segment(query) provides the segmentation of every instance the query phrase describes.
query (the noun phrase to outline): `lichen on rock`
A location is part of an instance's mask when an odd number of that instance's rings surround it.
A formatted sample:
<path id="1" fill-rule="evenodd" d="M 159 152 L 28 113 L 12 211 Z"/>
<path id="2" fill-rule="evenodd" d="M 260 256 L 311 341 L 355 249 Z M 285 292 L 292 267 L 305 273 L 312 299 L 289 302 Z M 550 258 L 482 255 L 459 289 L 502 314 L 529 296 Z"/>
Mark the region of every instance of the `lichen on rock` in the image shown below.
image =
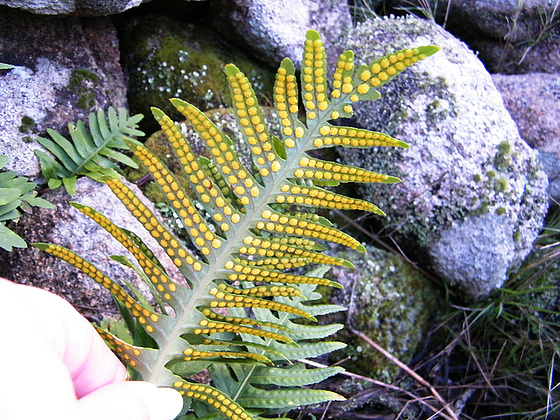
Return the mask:
<path id="1" fill-rule="evenodd" d="M 408 143 L 411 149 L 365 151 L 357 149 L 340 150 L 344 162 L 352 164 L 371 162 L 365 166 L 402 178 L 403 182 L 390 188 L 367 186 L 359 188 L 363 197 L 378 204 L 388 215 L 383 224 L 397 227 L 394 237 L 407 252 L 424 261 L 468 299 L 475 299 L 488 293 L 505 282 L 507 270 L 520 264 L 531 248 L 547 211 L 546 178 L 533 152 L 521 138 L 499 95 L 483 65 L 467 47 L 435 24 L 410 17 L 397 19 L 375 19 L 364 23 L 348 34 L 346 45 L 355 52 L 360 61 L 366 62 L 392 51 L 415 45 L 434 44 L 443 49 L 428 60 L 405 72 L 389 84 L 380 89 L 381 100 L 356 105 L 356 123 L 360 126 L 373 127 Z M 486 229 L 495 228 L 495 238 L 509 237 L 507 241 L 484 241 L 470 248 L 446 248 L 439 240 L 463 242 L 470 231 L 462 225 Z M 488 272 L 477 264 L 477 259 L 489 255 L 499 256 L 493 263 L 500 268 Z M 458 271 L 471 276 L 456 276 L 458 264 L 466 268 Z M 483 220 L 491 224 L 485 227 L 479 225 Z M 453 266 L 447 266 L 446 261 L 454 261 Z M 458 234 L 452 239 L 448 238 L 451 233 Z"/>

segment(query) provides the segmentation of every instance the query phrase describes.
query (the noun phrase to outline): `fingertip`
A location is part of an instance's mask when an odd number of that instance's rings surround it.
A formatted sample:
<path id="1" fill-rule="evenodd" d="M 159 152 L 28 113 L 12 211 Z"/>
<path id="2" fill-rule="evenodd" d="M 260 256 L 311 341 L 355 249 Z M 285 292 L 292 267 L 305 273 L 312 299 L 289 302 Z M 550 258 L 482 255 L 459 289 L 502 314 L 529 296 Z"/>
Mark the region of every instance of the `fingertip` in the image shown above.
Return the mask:
<path id="1" fill-rule="evenodd" d="M 153 401 L 147 402 L 150 413 L 150 420 L 172 420 L 181 412 L 183 405 L 183 399 L 179 392 L 171 388 L 155 388 L 155 392 L 153 394 Z"/>
<path id="2" fill-rule="evenodd" d="M 78 401 L 82 415 L 80 418 L 90 420 L 103 418 L 105 420 L 173 420 L 181 411 L 183 404 L 183 399 L 177 391 L 171 388 L 159 388 L 150 383 L 139 381 L 133 381 L 117 384 L 111 384 L 94 391 Z"/>

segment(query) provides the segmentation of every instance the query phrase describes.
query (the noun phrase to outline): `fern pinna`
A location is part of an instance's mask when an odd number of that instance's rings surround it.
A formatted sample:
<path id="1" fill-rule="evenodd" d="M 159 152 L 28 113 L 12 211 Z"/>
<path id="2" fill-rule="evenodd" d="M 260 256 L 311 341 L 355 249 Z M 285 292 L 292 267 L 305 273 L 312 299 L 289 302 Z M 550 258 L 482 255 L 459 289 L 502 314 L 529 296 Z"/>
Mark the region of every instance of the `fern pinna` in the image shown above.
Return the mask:
<path id="1" fill-rule="evenodd" d="M 140 113 L 129 118 L 125 109 L 121 108 L 117 112 L 113 107 L 109 107 L 107 115 L 100 109 L 97 113 L 89 113 L 89 130 L 81 120 L 75 125 L 69 122 L 68 127 L 72 142 L 71 142 L 54 130 L 46 130 L 52 139 L 38 137 L 38 142 L 53 155 L 52 156 L 40 150 L 34 150 L 40 161 L 42 174 L 48 182 L 48 186 L 53 189 L 63 185 L 70 196 L 76 192 L 76 177 L 84 175 L 96 180 L 109 176 L 118 176 L 119 168 L 115 162 L 132 167 L 137 168 L 136 163 L 126 155 L 116 149 L 129 149 L 125 141 L 135 141 L 131 136 L 141 136 L 145 134 L 137 129 L 138 123 L 143 117 Z"/>
<path id="2" fill-rule="evenodd" d="M 295 67 L 289 59 L 283 60 L 275 78 L 274 104 L 282 125 L 281 139 L 270 134 L 248 79 L 233 65 L 226 66 L 236 119 L 253 156 L 253 168 L 242 166 L 231 141 L 199 109 L 179 99 L 170 100 L 207 145 L 211 159 L 196 157 L 177 125 L 158 108 L 152 112 L 163 129 L 192 188 L 183 190 L 175 175 L 151 151 L 137 143 L 129 142 L 129 147 L 150 172 L 190 235 L 191 244 L 185 245 L 118 179 L 110 178 L 105 181 L 121 201 L 161 245 L 185 278 L 173 280 L 137 236 L 116 226 L 92 208 L 73 205 L 101 225 L 133 254 L 141 268 L 136 270 L 150 282 L 160 303 L 157 310 L 144 300 L 131 296 L 125 289 L 68 249 L 48 243 L 35 245 L 66 260 L 107 288 L 153 341 L 152 346 L 127 343 L 105 330 L 99 332 L 128 366 L 132 367 L 144 380 L 177 389 L 184 395 L 186 407 L 192 407 L 196 417 L 247 419 L 310 404 L 343 398 L 333 392 L 303 388 L 337 373 L 339 368 L 307 369 L 298 360 L 318 356 L 344 346 L 340 343 L 323 340 L 342 326 L 338 325 L 321 326 L 299 320 L 315 321 L 316 316 L 343 309 L 338 306 L 312 303 L 322 296 L 314 290 L 319 285 L 339 287 L 338 283 L 322 278 L 322 265 L 350 265 L 347 261 L 326 255 L 317 241 L 330 241 L 365 252 L 363 245 L 311 211 L 310 207 L 360 210 L 383 214 L 375 205 L 329 191 L 321 187 L 349 182 L 398 182 L 398 178 L 311 157 L 308 151 L 333 146 L 368 148 L 374 146 L 409 147 L 403 142 L 377 132 L 333 125 L 329 121 L 352 116 L 352 102 L 380 98 L 377 88 L 411 65 L 438 51 L 437 47 L 427 46 L 399 51 L 355 69 L 351 50 L 341 55 L 336 66 L 330 96 L 327 83 L 325 53 L 319 34 L 312 30 L 307 33 L 301 71 L 302 100 L 307 120 L 301 122 Z M 214 386 L 187 379 L 206 369 Z M 303 273 L 307 265 L 316 265 L 315 271 Z"/>

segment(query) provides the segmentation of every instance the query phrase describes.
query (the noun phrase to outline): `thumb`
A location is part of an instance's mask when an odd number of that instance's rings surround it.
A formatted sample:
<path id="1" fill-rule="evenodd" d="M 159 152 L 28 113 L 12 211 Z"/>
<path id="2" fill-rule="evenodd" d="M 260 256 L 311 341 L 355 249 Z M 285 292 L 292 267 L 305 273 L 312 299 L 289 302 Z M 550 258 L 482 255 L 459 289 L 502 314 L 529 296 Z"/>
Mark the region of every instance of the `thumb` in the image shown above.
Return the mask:
<path id="1" fill-rule="evenodd" d="M 181 395 L 172 388 L 158 388 L 150 383 L 138 381 L 131 381 L 107 385 L 83 397 L 77 401 L 77 408 L 78 412 L 76 418 L 86 420 L 172 420 L 180 413 L 183 403 Z"/>

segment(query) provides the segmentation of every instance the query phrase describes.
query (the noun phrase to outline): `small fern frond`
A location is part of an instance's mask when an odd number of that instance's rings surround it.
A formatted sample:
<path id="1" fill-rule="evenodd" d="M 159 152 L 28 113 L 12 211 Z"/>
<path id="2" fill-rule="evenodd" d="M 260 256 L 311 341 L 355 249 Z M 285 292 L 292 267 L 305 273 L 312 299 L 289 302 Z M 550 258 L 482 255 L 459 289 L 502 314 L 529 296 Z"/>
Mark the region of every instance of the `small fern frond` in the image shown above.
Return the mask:
<path id="1" fill-rule="evenodd" d="M 14 247 L 23 248 L 27 246 L 23 239 L 4 224 L 12 220 L 16 221 L 21 215 L 22 211 L 29 212 L 32 206 L 46 208 L 54 208 L 52 204 L 45 200 L 36 196 L 37 192 L 35 190 L 36 184 L 30 181 L 25 177 L 17 176 L 16 172 L 12 171 L 0 171 L 0 249 L 1 248 L 11 252 Z M 0 170 L 4 168 L 10 159 L 6 156 L 0 154 Z"/>
<path id="2" fill-rule="evenodd" d="M 91 208 L 77 204 L 73 205 L 104 228 L 133 255 L 139 266 L 133 269 L 149 282 L 160 303 L 158 311 L 144 299 L 136 298 L 86 261 L 58 245 L 36 245 L 76 266 L 115 295 L 130 324 L 140 325 L 155 342 L 151 344 L 126 343 L 106 331 L 101 334 L 129 366 L 133 367 L 144 380 L 179 390 L 198 417 L 210 418 L 206 407 L 213 407 L 220 414 L 215 418 L 248 419 L 252 408 L 261 416 L 309 404 L 343 399 L 333 392 L 304 388 L 339 372 L 339 368 L 308 369 L 297 360 L 321 356 L 345 345 L 326 339 L 344 326 L 336 324 L 315 325 L 316 317 L 345 309 L 339 306 L 318 303 L 321 298 L 316 286 L 341 287 L 338 283 L 324 278 L 325 266 L 309 271 L 315 265 L 353 266 L 345 260 L 324 254 L 323 240 L 366 251 L 359 242 L 313 212 L 315 208 L 363 210 L 383 215 L 382 211 L 373 204 L 329 191 L 326 187 L 349 182 L 399 183 L 399 178 L 310 156 L 307 152 L 325 147 L 408 147 L 404 142 L 377 132 L 333 125 L 330 121 L 351 116 L 353 102 L 380 98 L 378 88 L 409 66 L 439 50 L 434 45 L 400 51 L 355 69 L 352 51 L 341 54 L 334 75 L 332 93 L 328 93 L 325 53 L 317 31 L 308 31 L 301 71 L 302 101 L 307 120 L 301 122 L 295 67 L 289 59 L 283 60 L 276 76 L 274 103 L 283 128 L 278 138 L 269 131 L 248 78 L 234 65 L 226 65 L 225 72 L 231 92 L 235 116 L 253 163 L 244 166 L 231 139 L 197 108 L 179 99 L 170 100 L 205 143 L 210 158 L 199 157 L 192 149 L 177 124 L 157 107 L 151 110 L 170 143 L 189 188 L 151 151 L 137 142 L 126 140 L 126 145 L 151 174 L 190 237 L 182 242 L 119 178 L 109 177 L 102 179 L 161 246 L 184 278 L 172 279 L 144 243 Z M 212 385 L 193 382 L 192 375 L 208 369 Z M 129 268 L 133 262 L 118 255 L 114 258 Z M 74 162 L 73 156 L 61 154 L 61 160 Z"/>
<path id="3" fill-rule="evenodd" d="M 111 106 L 106 115 L 101 109 L 96 113 L 89 113 L 89 129 L 81 120 L 75 125 L 70 123 L 68 127 L 72 142 L 68 140 L 54 130 L 48 129 L 47 131 L 51 139 L 39 137 L 38 142 L 51 153 L 51 155 L 39 150 L 34 151 L 40 161 L 42 173 L 51 189 L 64 185 L 70 195 L 74 195 L 76 178 L 83 175 L 99 180 L 103 176 L 111 176 L 114 171 L 120 172 L 117 162 L 137 169 L 136 163 L 125 154 L 116 149 L 127 150 L 128 146 L 125 141 L 136 141 L 130 136 L 141 136 L 145 134 L 137 129 L 139 121 L 144 117 L 140 114 L 129 117 L 125 109 L 120 107 L 118 114 Z"/>

